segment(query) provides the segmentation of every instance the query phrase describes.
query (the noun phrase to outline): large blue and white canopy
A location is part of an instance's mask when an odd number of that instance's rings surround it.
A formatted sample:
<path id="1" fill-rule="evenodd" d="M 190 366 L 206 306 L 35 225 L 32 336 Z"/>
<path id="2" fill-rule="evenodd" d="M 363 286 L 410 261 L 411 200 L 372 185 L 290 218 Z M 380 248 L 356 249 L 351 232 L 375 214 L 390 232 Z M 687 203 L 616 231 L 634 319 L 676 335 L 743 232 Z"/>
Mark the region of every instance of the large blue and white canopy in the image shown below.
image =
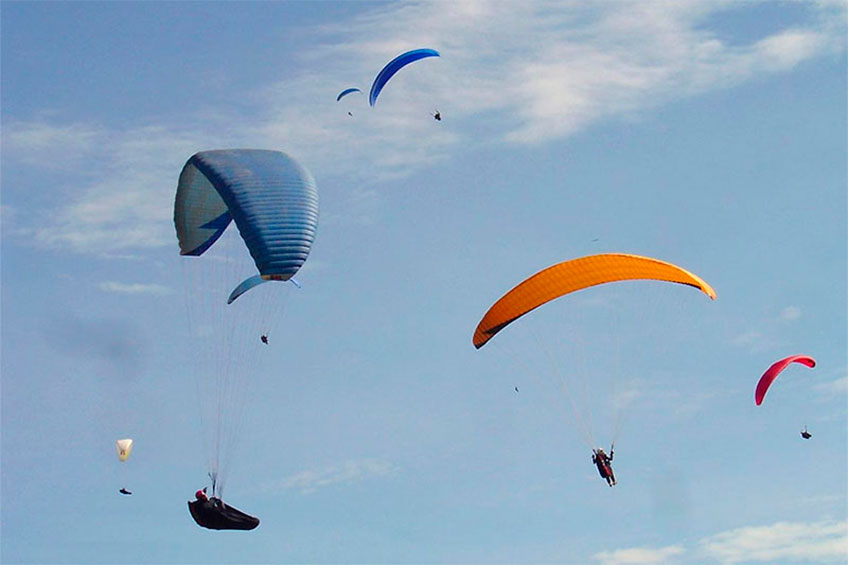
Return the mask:
<path id="1" fill-rule="evenodd" d="M 195 154 L 187 161 L 180 175 L 175 202 L 174 219 L 181 255 L 200 256 L 216 242 L 233 219 L 260 273 L 239 285 L 230 297 L 230 302 L 252 287 L 269 280 L 288 281 L 300 268 L 308 257 L 317 227 L 318 213 L 318 193 L 313 177 L 303 166 L 285 153 L 267 150 L 239 149 L 205 151 Z"/>

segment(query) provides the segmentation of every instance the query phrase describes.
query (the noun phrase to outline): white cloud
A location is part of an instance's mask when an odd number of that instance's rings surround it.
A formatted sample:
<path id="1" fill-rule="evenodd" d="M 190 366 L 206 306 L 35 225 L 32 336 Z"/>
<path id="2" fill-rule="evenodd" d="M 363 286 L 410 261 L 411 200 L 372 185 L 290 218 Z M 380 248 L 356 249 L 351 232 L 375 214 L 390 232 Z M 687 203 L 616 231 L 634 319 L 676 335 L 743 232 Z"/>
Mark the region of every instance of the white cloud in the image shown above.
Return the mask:
<path id="1" fill-rule="evenodd" d="M 101 138 L 108 133 L 103 127 L 82 123 L 70 123 L 56 124 L 50 123 L 46 118 L 28 122 L 21 122 L 10 120 L 4 124 L 2 135 L 4 153 L 9 157 L 38 168 L 64 169 L 75 165 L 95 151 Z"/>
<path id="2" fill-rule="evenodd" d="M 594 558 L 604 565 L 625 564 L 637 564 L 668 563 L 674 558 L 686 552 L 681 546 L 669 546 L 657 549 L 647 548 L 633 548 L 610 551 L 605 551 L 595 554 Z"/>
<path id="3" fill-rule="evenodd" d="M 780 522 L 769 526 L 745 527 L 723 532 L 699 542 L 700 551 L 710 559 L 723 563 L 756 562 L 776 562 L 781 561 L 794 563 L 807 562 L 821 563 L 828 562 L 848 562 L 848 522 L 821 521 L 812 523 L 793 522 Z"/>
<path id="4" fill-rule="evenodd" d="M 673 545 L 655 549 L 643 547 L 627 548 L 596 553 L 593 557 L 602 564 L 629 563 L 668 563 L 676 561 L 722 563 L 778 562 L 793 563 L 844 563 L 848 558 L 848 522 L 826 520 L 817 522 L 780 522 L 766 526 L 755 526 L 733 529 L 701 539 L 692 547 Z"/>
<path id="5" fill-rule="evenodd" d="M 786 321 L 793 321 L 799 319 L 801 316 L 801 308 L 794 306 L 788 306 L 781 311 L 780 315 L 780 319 Z"/>
<path id="6" fill-rule="evenodd" d="M 710 402 L 715 398 L 716 394 L 711 392 L 704 393 L 692 393 L 684 395 L 680 395 L 680 398 L 673 404 L 674 408 L 674 414 L 683 418 L 691 418 L 700 414 L 708 407 Z"/>
<path id="7" fill-rule="evenodd" d="M 844 395 L 848 394 L 848 376 L 844 376 L 831 381 L 817 384 L 815 388 L 818 392 L 822 393 L 830 397 Z"/>
<path id="8" fill-rule="evenodd" d="M 105 255 L 132 249 L 142 249 L 175 243 L 172 223 L 174 191 L 177 177 L 185 159 L 202 146 L 195 135 L 174 132 L 165 127 L 151 126 L 122 131 L 115 131 L 75 124 L 65 127 L 52 126 L 41 121 L 29 122 L 16 121 L 4 127 L 10 153 L 24 167 L 32 166 L 30 149 L 36 154 L 65 155 L 88 155 L 86 165 L 68 174 L 63 170 L 73 166 L 60 157 L 43 160 L 63 169 L 60 181 L 52 180 L 54 192 L 69 194 L 68 203 L 57 208 L 35 213 L 29 226 L 19 228 L 35 243 L 44 246 Z M 98 171 L 96 180 L 91 180 L 92 170 Z"/>
<path id="9" fill-rule="evenodd" d="M 774 331 L 769 331 L 765 333 L 755 330 L 748 330 L 731 339 L 732 345 L 745 348 L 752 353 L 760 353 L 774 349 L 778 345 L 779 341 L 774 335 Z"/>
<path id="10" fill-rule="evenodd" d="M 305 470 L 280 480 L 263 485 L 262 490 L 266 492 L 276 492 L 293 489 L 305 494 L 313 493 L 320 488 L 340 484 L 348 484 L 393 474 L 400 469 L 390 462 L 377 459 L 361 459 L 359 460 L 349 460 L 339 465 L 316 470 Z"/>
<path id="11" fill-rule="evenodd" d="M 616 413 L 622 412 L 626 410 L 631 406 L 642 396 L 642 392 L 638 385 L 630 385 L 630 387 L 624 390 L 616 391 L 613 398 L 613 403 Z"/>
<path id="12" fill-rule="evenodd" d="M 738 346 L 748 346 L 753 345 L 759 343 L 763 338 L 763 334 L 755 330 L 750 330 L 733 338 L 732 343 Z"/>
<path id="13" fill-rule="evenodd" d="M 108 292 L 122 294 L 141 294 L 164 295 L 173 293 L 172 289 L 155 283 L 148 284 L 136 283 L 123 283 L 111 281 L 105 281 L 98 285 L 101 290 Z"/>
<path id="14" fill-rule="evenodd" d="M 384 4 L 353 20 L 313 29 L 318 45 L 301 54 L 304 66 L 285 80 L 244 96 L 244 109 L 207 108 L 184 112 L 183 122 L 116 130 L 104 124 L 63 123 L 43 117 L 25 122 L 8 116 L 3 129 L 4 166 L 49 165 L 74 170 L 73 180 L 54 186 L 60 205 L 35 221 L 28 232 L 35 244 L 103 254 L 173 244 L 172 208 L 175 185 L 182 163 L 197 150 L 231 146 L 280 148 L 302 161 L 315 175 L 321 190 L 333 190 L 340 206 L 355 211 L 344 221 L 373 222 L 375 182 L 394 179 L 462 153 L 466 148 L 495 143 L 540 143 L 574 134 L 598 121 L 636 116 L 675 99 L 729 87 L 763 74 L 788 71 L 805 61 L 843 49 L 844 7 L 837 4 L 810 7 L 811 22 L 745 43 L 725 43 L 709 26 L 708 16 L 720 10 L 746 10 L 745 4 L 692 2 L 660 3 L 526 3 L 460 2 L 441 4 L 436 11 L 430 3 Z M 401 50 L 426 45 L 438 48 L 443 57 L 415 62 L 415 72 L 398 73 L 373 109 L 362 95 L 351 119 L 335 98 L 336 90 L 352 84 L 366 90 L 380 66 Z M 437 123 L 428 115 L 437 106 L 446 119 Z"/>
<path id="15" fill-rule="evenodd" d="M 826 48 L 829 39 L 823 34 L 808 30 L 789 30 L 766 38 L 757 43 L 754 48 L 754 53 L 761 64 L 770 70 L 785 70 L 793 67 Z"/>

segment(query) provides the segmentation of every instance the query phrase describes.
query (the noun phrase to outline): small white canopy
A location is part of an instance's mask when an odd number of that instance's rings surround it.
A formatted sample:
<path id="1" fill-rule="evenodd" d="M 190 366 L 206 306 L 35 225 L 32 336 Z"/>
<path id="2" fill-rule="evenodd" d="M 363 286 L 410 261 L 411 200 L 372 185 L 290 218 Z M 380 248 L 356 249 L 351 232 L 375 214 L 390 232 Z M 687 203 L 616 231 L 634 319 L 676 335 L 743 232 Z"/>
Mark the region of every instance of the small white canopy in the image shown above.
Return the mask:
<path id="1" fill-rule="evenodd" d="M 120 439 L 116 441 L 116 446 L 119 459 L 122 462 L 127 460 L 129 456 L 132 449 L 133 443 L 133 439 Z"/>

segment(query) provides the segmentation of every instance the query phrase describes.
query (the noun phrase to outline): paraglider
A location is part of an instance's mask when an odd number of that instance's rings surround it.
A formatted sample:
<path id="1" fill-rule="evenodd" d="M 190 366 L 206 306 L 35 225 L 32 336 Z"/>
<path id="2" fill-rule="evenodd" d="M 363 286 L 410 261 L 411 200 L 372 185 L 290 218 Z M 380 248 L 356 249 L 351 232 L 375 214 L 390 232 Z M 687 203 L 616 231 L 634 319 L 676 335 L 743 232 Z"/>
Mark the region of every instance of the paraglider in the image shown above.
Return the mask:
<path id="1" fill-rule="evenodd" d="M 586 256 L 557 264 L 536 273 L 517 285 L 494 303 L 483 316 L 474 331 L 472 343 L 479 350 L 502 330 L 524 315 L 558 298 L 595 286 L 619 281 L 645 280 L 678 283 L 696 288 L 713 300 L 717 296 L 711 286 L 698 276 L 673 264 L 656 259 L 630 254 L 611 253 Z M 592 416 L 588 401 L 595 401 L 610 413 L 613 444 L 624 403 L 614 396 L 614 375 L 608 376 L 611 396 L 589 395 L 587 385 L 596 379 L 595 367 L 591 366 L 585 374 L 571 366 L 560 369 L 552 351 L 546 349 L 537 335 L 535 341 L 545 355 L 534 355 L 532 349 L 515 353 L 522 368 L 533 375 L 552 370 L 562 379 L 562 392 L 570 396 L 569 389 L 584 392 L 585 396 L 577 401 L 569 396 L 571 412 L 586 444 L 593 451 L 593 461 L 598 467 L 599 473 L 613 487 L 615 479 L 611 464 L 612 456 L 597 448 L 590 420 Z M 534 369 L 531 365 L 537 357 L 544 360 Z"/>
<path id="2" fill-rule="evenodd" d="M 792 363 L 798 363 L 813 369 L 816 365 L 816 361 L 811 357 L 803 355 L 792 355 L 776 362 L 767 369 L 758 382 L 755 391 L 755 402 L 757 406 L 761 405 L 768 390 L 777 377 Z"/>
<path id="3" fill-rule="evenodd" d="M 337 97 L 337 102 L 341 100 L 344 97 L 355 92 L 360 92 L 362 91 L 358 88 L 348 88 L 339 93 Z"/>
<path id="4" fill-rule="evenodd" d="M 358 88 L 347 88 L 338 94 L 337 98 L 337 102 L 341 101 L 345 97 L 353 93 L 362 91 Z M 347 111 L 347 116 L 353 117 L 352 111 Z"/>
<path id="5" fill-rule="evenodd" d="M 180 174 L 174 206 L 174 219 L 186 285 L 191 360 L 195 366 L 203 438 L 212 490 L 210 501 L 197 500 L 189 503 L 190 514 L 201 526 L 216 529 L 253 529 L 259 520 L 220 502 L 235 449 L 240 439 L 248 404 L 247 384 L 262 372 L 255 360 L 261 343 L 267 344 L 272 326 L 281 316 L 287 286 L 266 283 L 291 281 L 309 255 L 318 224 L 318 192 L 312 175 L 299 162 L 282 152 L 250 149 L 200 151 L 187 161 Z M 234 222 L 237 231 L 226 229 Z M 232 287 L 243 276 L 243 282 Z"/>
<path id="6" fill-rule="evenodd" d="M 370 106 L 374 106 L 380 93 L 389 80 L 401 69 L 407 65 L 424 58 L 440 56 L 438 52 L 432 49 L 426 48 L 413 50 L 400 54 L 384 66 L 375 78 L 372 84 L 369 95 L 369 102 Z"/>
<path id="7" fill-rule="evenodd" d="M 129 438 L 124 439 L 120 439 L 116 441 L 116 447 L 118 458 L 120 463 L 125 463 L 128 459 L 132 450 L 133 444 L 133 440 Z M 133 493 L 123 487 L 118 491 L 124 495 L 130 495 Z"/>

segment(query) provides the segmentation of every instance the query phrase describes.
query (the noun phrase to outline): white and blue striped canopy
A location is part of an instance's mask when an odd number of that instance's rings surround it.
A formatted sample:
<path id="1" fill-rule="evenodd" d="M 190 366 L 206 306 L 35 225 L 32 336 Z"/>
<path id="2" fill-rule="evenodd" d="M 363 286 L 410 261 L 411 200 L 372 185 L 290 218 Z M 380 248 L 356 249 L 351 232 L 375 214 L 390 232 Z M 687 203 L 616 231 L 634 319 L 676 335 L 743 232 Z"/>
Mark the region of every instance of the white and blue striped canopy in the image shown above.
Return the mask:
<path id="1" fill-rule="evenodd" d="M 234 220 L 263 280 L 289 280 L 306 261 L 317 229 L 318 211 L 318 193 L 313 177 L 302 165 L 281 151 L 239 149 L 198 152 L 187 161 L 180 176 L 175 203 L 174 219 L 181 254 L 199 256 L 212 246 Z"/>

